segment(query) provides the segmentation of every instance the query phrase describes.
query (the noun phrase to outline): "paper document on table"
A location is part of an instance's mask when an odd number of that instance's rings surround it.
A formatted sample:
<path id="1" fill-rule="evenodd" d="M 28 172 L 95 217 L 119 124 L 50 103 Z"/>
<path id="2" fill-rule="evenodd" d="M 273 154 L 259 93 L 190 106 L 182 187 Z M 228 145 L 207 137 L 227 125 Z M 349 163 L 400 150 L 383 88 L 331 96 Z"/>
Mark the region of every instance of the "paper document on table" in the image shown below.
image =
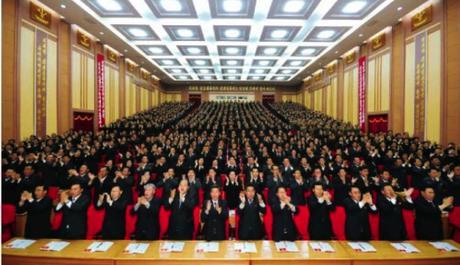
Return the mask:
<path id="1" fill-rule="evenodd" d="M 459 249 L 451 244 L 447 242 L 438 241 L 436 242 L 429 242 L 432 246 L 439 250 L 447 251 L 451 252 L 455 251 L 459 251 Z"/>
<path id="2" fill-rule="evenodd" d="M 104 242 L 94 242 L 90 244 L 87 248 L 87 251 L 92 252 L 106 252 L 113 244 L 113 242 L 106 241 Z"/>
<path id="3" fill-rule="evenodd" d="M 16 239 L 12 241 L 4 246 L 5 248 L 18 249 L 24 249 L 26 248 L 35 242 L 36 242 L 36 240 L 22 239 Z"/>
<path id="4" fill-rule="evenodd" d="M 323 252 L 329 253 L 331 252 L 335 252 L 335 250 L 329 243 L 325 242 L 310 242 L 310 245 L 313 250 Z"/>
<path id="5" fill-rule="evenodd" d="M 287 241 L 281 241 L 279 242 L 275 242 L 275 245 L 278 251 L 281 252 L 298 252 L 299 250 L 295 242 Z"/>
<path id="6" fill-rule="evenodd" d="M 40 250 L 51 251 L 60 251 L 66 247 L 70 244 L 70 242 L 62 241 L 52 241 L 46 244 L 46 245 L 41 247 Z"/>
<path id="7" fill-rule="evenodd" d="M 236 242 L 235 241 L 234 246 L 236 252 L 247 253 L 257 253 L 257 251 L 255 243 L 245 242 Z"/>
<path id="8" fill-rule="evenodd" d="M 149 244 L 147 243 L 131 243 L 125 248 L 125 252 L 129 253 L 130 254 L 144 254 L 148 248 L 149 246 Z"/>
<path id="9" fill-rule="evenodd" d="M 199 242 L 196 247 L 196 251 L 199 252 L 218 252 L 219 250 L 219 243 L 217 242 Z"/>
<path id="10" fill-rule="evenodd" d="M 420 250 L 416 248 L 416 247 L 409 243 L 390 243 L 396 250 L 408 253 L 419 253 L 420 251 Z"/>
<path id="11" fill-rule="evenodd" d="M 363 252 L 376 252 L 376 250 L 370 243 L 364 242 L 348 242 L 349 246 L 356 251 Z"/>

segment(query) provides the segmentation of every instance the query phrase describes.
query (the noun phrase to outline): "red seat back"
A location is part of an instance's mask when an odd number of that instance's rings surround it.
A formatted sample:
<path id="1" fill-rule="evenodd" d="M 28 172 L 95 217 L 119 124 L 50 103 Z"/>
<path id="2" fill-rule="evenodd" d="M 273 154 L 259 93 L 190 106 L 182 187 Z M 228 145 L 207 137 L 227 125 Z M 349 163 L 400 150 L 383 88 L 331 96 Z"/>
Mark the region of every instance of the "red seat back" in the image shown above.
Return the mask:
<path id="1" fill-rule="evenodd" d="M 415 225 L 414 227 L 415 218 L 415 214 L 413 210 L 403 209 L 402 212 L 403 218 L 405 225 L 407 237 L 408 240 L 416 240 Z"/>
<path id="2" fill-rule="evenodd" d="M 126 215 L 125 213 L 126 218 L 125 229 L 125 239 L 131 239 L 131 235 L 135 232 L 135 228 L 137 220 L 137 215 L 131 215 L 131 211 L 134 206 L 135 205 L 128 205 L 126 209 Z"/>
<path id="3" fill-rule="evenodd" d="M 270 206 L 267 206 L 266 209 L 266 213 L 264 216 L 264 223 L 267 236 L 267 238 L 268 240 L 272 240 L 272 234 L 273 216 L 272 211 Z"/>
<path id="4" fill-rule="evenodd" d="M 196 207 L 195 207 L 193 212 L 194 224 L 194 228 L 193 239 L 197 239 L 196 238 L 199 232 L 200 228 L 200 216 L 201 210 L 199 206 L 198 206 Z"/>
<path id="5" fill-rule="evenodd" d="M 300 212 L 296 215 L 294 215 L 294 221 L 301 240 L 309 240 L 309 234 L 308 229 L 310 217 L 309 209 L 307 206 L 303 205 L 301 206 L 297 206 L 297 210 Z"/>
<path id="6" fill-rule="evenodd" d="M 169 223 L 169 219 L 171 214 L 171 212 L 165 209 L 164 206 L 161 206 L 159 212 L 159 217 L 160 235 L 160 239 L 164 238 L 163 237 L 167 232 Z"/>
<path id="7" fill-rule="evenodd" d="M 339 240 L 346 240 L 345 229 L 346 212 L 343 206 L 336 206 L 335 210 L 330 212 L 330 217 L 332 225 L 332 229 L 336 239 Z"/>
<path id="8" fill-rule="evenodd" d="M 15 205 L 11 204 L 2 204 L 2 225 L 6 225 L 13 224 L 15 221 L 16 213 L 16 209 Z"/>
<path id="9" fill-rule="evenodd" d="M 51 224 L 52 230 L 58 230 L 60 227 L 62 220 L 62 212 L 54 212 L 54 215 L 52 219 Z"/>
<path id="10" fill-rule="evenodd" d="M 47 193 L 49 197 L 50 197 L 52 201 L 56 200 L 58 197 L 59 187 L 51 186 L 49 188 L 48 186 L 48 191 Z"/>
<path id="11" fill-rule="evenodd" d="M 374 240 L 379 240 L 379 214 L 377 213 L 369 213 L 369 219 L 371 234 L 371 239 Z"/>
<path id="12" fill-rule="evenodd" d="M 105 214 L 105 210 L 101 209 L 97 210 L 94 206 L 95 205 L 91 204 L 88 209 L 87 212 L 87 230 L 86 239 L 92 239 L 102 230 L 103 222 Z"/>

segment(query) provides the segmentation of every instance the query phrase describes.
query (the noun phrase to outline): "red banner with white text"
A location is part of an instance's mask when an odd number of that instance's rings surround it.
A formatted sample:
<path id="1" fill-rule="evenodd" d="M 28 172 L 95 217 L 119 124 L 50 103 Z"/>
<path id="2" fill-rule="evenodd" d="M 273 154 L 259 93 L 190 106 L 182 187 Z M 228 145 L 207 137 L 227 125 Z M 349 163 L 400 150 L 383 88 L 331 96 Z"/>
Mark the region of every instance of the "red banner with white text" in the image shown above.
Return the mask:
<path id="1" fill-rule="evenodd" d="M 358 69 L 358 109 L 358 118 L 360 130 L 364 132 L 365 131 L 366 115 L 366 58 L 367 57 L 363 56 L 359 58 Z"/>
<path id="2" fill-rule="evenodd" d="M 101 54 L 97 54 L 97 64 L 96 68 L 97 74 L 96 81 L 97 79 L 97 99 L 98 121 L 98 129 L 102 128 L 105 124 L 105 83 L 104 85 L 105 75 L 104 71 L 105 69 L 104 60 L 104 56 Z"/>

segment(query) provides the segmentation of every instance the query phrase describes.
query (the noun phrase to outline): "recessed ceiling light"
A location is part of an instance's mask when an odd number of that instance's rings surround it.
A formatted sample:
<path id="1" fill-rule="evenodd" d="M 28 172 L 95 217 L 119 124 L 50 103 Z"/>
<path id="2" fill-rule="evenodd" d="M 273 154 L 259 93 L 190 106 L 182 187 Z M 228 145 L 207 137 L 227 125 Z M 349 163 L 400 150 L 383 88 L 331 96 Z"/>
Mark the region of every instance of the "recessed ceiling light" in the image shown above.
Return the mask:
<path id="1" fill-rule="evenodd" d="M 130 34 L 136 37 L 147 37 L 148 35 L 146 31 L 142 29 L 138 28 L 129 28 L 128 30 Z"/>
<path id="2" fill-rule="evenodd" d="M 178 35 L 183 38 L 190 38 L 194 36 L 194 34 L 192 30 L 188 29 L 184 29 L 186 28 L 182 29 L 179 29 L 176 31 L 177 35 Z"/>
<path id="3" fill-rule="evenodd" d="M 301 0 L 290 0 L 285 3 L 282 9 L 283 12 L 288 13 L 297 13 L 301 11 L 304 7 L 305 3 L 305 1 Z"/>
<path id="4" fill-rule="evenodd" d="M 345 13 L 350 14 L 354 14 L 359 12 L 366 6 L 367 2 L 365 1 L 353 1 L 348 3 L 343 7 L 342 12 Z"/>
<path id="5" fill-rule="evenodd" d="M 364 35 L 361 33 L 357 36 L 362 37 Z"/>
<path id="6" fill-rule="evenodd" d="M 291 66 L 298 66 L 302 64 L 302 61 L 296 60 L 292 61 L 290 61 L 289 64 Z"/>
<path id="7" fill-rule="evenodd" d="M 188 49 L 187 47 L 187 52 L 191 54 L 199 54 L 203 51 L 199 48 L 197 47 L 189 47 Z"/>
<path id="8" fill-rule="evenodd" d="M 104 35 L 104 32 L 99 32 L 100 35 Z"/>
<path id="9" fill-rule="evenodd" d="M 98 5 L 107 11 L 121 11 L 122 9 L 122 7 L 117 1 L 113 0 L 98 0 Z"/>
<path id="10" fill-rule="evenodd" d="M 127 53 L 129 51 L 126 49 L 124 49 L 124 52 Z"/>
<path id="11" fill-rule="evenodd" d="M 324 39 L 328 39 L 334 36 L 335 32 L 334 30 L 324 30 L 322 31 L 317 34 L 317 38 Z"/>
<path id="12" fill-rule="evenodd" d="M 275 55 L 278 51 L 278 49 L 276 48 L 271 47 L 269 48 L 265 48 L 263 51 L 264 54 L 267 55 Z"/>
<path id="13" fill-rule="evenodd" d="M 226 48 L 225 49 L 225 53 L 230 54 L 232 55 L 237 54 L 240 52 L 240 49 L 235 47 L 228 47 Z"/>
<path id="14" fill-rule="evenodd" d="M 287 30 L 281 29 L 276 29 L 278 30 L 273 30 L 270 35 L 271 37 L 272 38 L 277 39 L 281 39 L 286 38 L 289 33 Z"/>
<path id="15" fill-rule="evenodd" d="M 237 65 L 238 63 L 238 61 L 234 60 L 227 60 L 226 63 L 228 65 Z"/>
<path id="16" fill-rule="evenodd" d="M 174 61 L 172 60 L 167 59 L 160 61 L 163 63 L 161 64 L 168 65 L 173 65 L 174 63 Z"/>
<path id="17" fill-rule="evenodd" d="M 401 11 L 403 8 L 404 7 L 400 6 L 397 8 L 397 11 Z"/>
<path id="18" fill-rule="evenodd" d="M 237 29 L 228 29 L 224 31 L 224 33 L 225 37 L 230 38 L 237 38 L 241 36 L 241 31 Z"/>
<path id="19" fill-rule="evenodd" d="M 266 60 L 260 60 L 262 61 L 258 61 L 258 65 L 263 66 L 268 66 L 270 63 L 270 61 Z"/>
<path id="20" fill-rule="evenodd" d="M 335 51 L 335 54 L 338 54 L 338 51 Z"/>
<path id="21" fill-rule="evenodd" d="M 250 79 L 255 80 L 259 80 L 263 78 L 260 76 L 251 76 Z"/>
<path id="22" fill-rule="evenodd" d="M 309 55 L 313 55 L 311 54 L 315 53 L 316 49 L 312 48 L 305 48 L 301 50 L 301 54 L 306 56 Z"/>
<path id="23" fill-rule="evenodd" d="M 274 78 L 277 80 L 284 80 L 285 78 L 286 77 L 279 76 Z"/>
<path id="24" fill-rule="evenodd" d="M 174 73 L 182 73 L 182 70 L 178 69 L 172 69 L 171 72 Z"/>
<path id="25" fill-rule="evenodd" d="M 181 75 L 183 76 L 178 76 L 178 78 L 184 80 L 188 78 L 189 77 L 185 76 Z"/>
<path id="26" fill-rule="evenodd" d="M 224 0 L 222 4 L 222 8 L 223 8 L 225 12 L 239 12 L 242 10 L 243 6 L 243 4 L 241 0 Z"/>
<path id="27" fill-rule="evenodd" d="M 210 80 L 212 79 L 212 76 L 203 76 L 203 79 Z"/>
<path id="28" fill-rule="evenodd" d="M 179 12 L 182 10 L 182 6 L 180 2 L 181 1 L 175 0 L 161 0 L 160 3 L 161 6 L 168 12 Z"/>
<path id="29" fill-rule="evenodd" d="M 234 80 L 238 77 L 235 76 L 228 76 L 227 79 Z"/>
<path id="30" fill-rule="evenodd" d="M 203 74 L 206 74 L 212 72 L 208 69 L 199 69 L 199 72 Z"/>
<path id="31" fill-rule="evenodd" d="M 197 65 L 201 65 L 199 66 L 203 65 L 206 65 L 206 61 L 204 60 L 194 60 L 194 64 Z"/>
<path id="32" fill-rule="evenodd" d="M 228 69 L 225 71 L 229 74 L 236 74 L 238 71 L 235 69 Z"/>
<path id="33" fill-rule="evenodd" d="M 265 70 L 261 69 L 258 69 L 254 70 L 254 73 L 258 74 L 262 74 L 265 73 Z"/>
<path id="34" fill-rule="evenodd" d="M 149 50 L 151 53 L 156 54 L 160 54 L 164 53 L 164 49 L 160 47 L 150 47 Z"/>
<path id="35" fill-rule="evenodd" d="M 65 19 L 65 17 L 61 15 L 60 17 L 61 19 Z"/>
<path id="36" fill-rule="evenodd" d="M 65 4 L 61 4 L 60 7 L 64 9 L 66 8 L 66 5 Z"/>
<path id="37" fill-rule="evenodd" d="M 294 72 L 295 71 L 291 70 L 285 69 L 286 70 L 282 70 L 281 73 L 286 74 L 290 74 Z"/>
<path id="38" fill-rule="evenodd" d="M 398 21 L 401 22 L 404 20 L 401 18 L 399 18 Z"/>

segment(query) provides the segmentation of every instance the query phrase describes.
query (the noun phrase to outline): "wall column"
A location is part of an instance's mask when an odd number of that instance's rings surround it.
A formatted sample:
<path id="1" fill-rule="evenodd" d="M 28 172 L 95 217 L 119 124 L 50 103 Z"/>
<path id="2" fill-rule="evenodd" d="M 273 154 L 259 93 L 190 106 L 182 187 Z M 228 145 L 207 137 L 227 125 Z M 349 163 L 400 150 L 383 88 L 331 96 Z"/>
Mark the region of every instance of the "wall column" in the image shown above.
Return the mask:
<path id="1" fill-rule="evenodd" d="M 69 24 L 61 20 L 58 26 L 58 81 L 57 98 L 58 96 L 57 105 L 58 111 L 57 116 L 58 120 L 57 125 L 59 135 L 64 133 L 73 127 L 71 88 L 71 28 Z"/>

